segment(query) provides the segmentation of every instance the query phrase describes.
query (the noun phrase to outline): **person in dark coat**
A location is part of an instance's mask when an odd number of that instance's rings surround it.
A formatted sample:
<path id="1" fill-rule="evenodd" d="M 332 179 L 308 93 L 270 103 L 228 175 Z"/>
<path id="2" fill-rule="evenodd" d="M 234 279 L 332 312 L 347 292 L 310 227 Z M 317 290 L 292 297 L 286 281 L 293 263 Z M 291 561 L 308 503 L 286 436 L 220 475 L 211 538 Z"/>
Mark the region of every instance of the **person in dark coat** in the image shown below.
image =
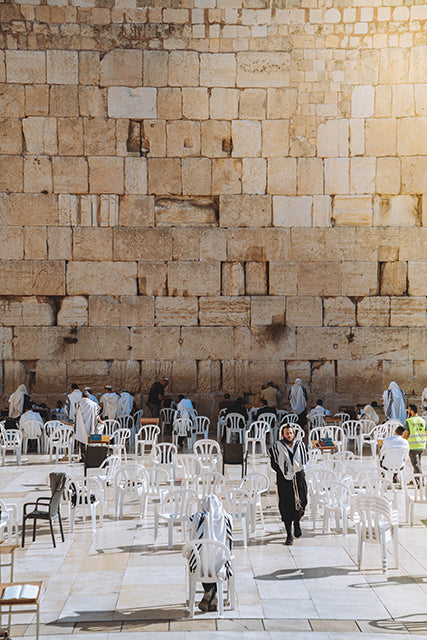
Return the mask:
<path id="1" fill-rule="evenodd" d="M 304 469 L 307 462 L 307 448 L 301 439 L 296 439 L 292 426 L 284 425 L 281 432 L 281 438 L 270 448 L 269 453 L 271 465 L 277 476 L 277 483 L 279 502 L 279 510 L 286 529 L 287 538 L 285 544 L 292 545 L 294 537 L 299 538 L 302 534 L 300 521 L 304 514 L 307 503 L 307 488 Z"/>

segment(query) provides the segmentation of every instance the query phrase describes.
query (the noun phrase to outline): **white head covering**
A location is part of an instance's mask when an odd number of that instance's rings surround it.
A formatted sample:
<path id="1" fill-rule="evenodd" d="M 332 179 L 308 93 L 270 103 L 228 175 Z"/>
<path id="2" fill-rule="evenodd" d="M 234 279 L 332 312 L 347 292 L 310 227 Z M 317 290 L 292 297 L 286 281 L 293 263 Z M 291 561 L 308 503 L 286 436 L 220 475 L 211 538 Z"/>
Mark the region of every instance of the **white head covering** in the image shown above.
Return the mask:
<path id="1" fill-rule="evenodd" d="M 299 415 L 306 409 L 307 403 L 301 378 L 296 378 L 294 385 L 290 388 L 289 397 L 291 407 L 294 412 Z"/>
<path id="2" fill-rule="evenodd" d="M 114 392 L 106 392 L 100 399 L 100 401 L 103 406 L 102 412 L 103 416 L 109 419 L 115 419 L 118 417 L 120 410 L 119 403 L 120 397 Z"/>
<path id="3" fill-rule="evenodd" d="M 202 504 L 202 512 L 198 512 L 190 516 L 190 522 L 194 530 L 194 539 L 204 539 L 215 540 L 225 545 L 231 550 L 232 546 L 232 525 L 230 516 L 224 509 L 220 500 L 216 495 L 210 494 L 204 500 Z M 222 554 L 218 553 L 216 557 L 216 572 L 222 571 L 228 578 L 231 574 L 231 567 Z M 190 571 L 192 563 L 190 558 Z"/>
<path id="4" fill-rule="evenodd" d="M 23 412 L 24 396 L 27 395 L 27 390 L 25 385 L 21 384 L 17 389 L 9 398 L 9 416 L 12 418 L 17 418 L 21 416 Z"/>
<path id="5" fill-rule="evenodd" d="M 385 413 L 388 419 L 396 419 L 400 421 L 403 426 L 406 418 L 406 412 L 404 394 L 395 381 L 392 381 L 387 389 L 383 394 L 383 404 Z"/>
<path id="6" fill-rule="evenodd" d="M 96 432 L 96 427 L 98 422 L 97 418 L 100 411 L 99 405 L 88 398 L 83 397 L 81 400 L 76 403 L 74 408 L 76 421 L 76 439 L 86 445 L 88 441 L 88 435 Z"/>
<path id="7" fill-rule="evenodd" d="M 120 415 L 127 415 L 131 414 L 133 406 L 134 399 L 132 395 L 128 392 L 127 391 L 123 391 L 120 396 L 120 402 L 119 400 L 120 408 Z"/>
<path id="8" fill-rule="evenodd" d="M 80 401 L 82 398 L 82 393 L 80 389 L 74 389 L 67 397 L 67 403 L 68 417 L 70 421 L 74 421 L 75 415 L 74 411 L 76 402 Z"/>

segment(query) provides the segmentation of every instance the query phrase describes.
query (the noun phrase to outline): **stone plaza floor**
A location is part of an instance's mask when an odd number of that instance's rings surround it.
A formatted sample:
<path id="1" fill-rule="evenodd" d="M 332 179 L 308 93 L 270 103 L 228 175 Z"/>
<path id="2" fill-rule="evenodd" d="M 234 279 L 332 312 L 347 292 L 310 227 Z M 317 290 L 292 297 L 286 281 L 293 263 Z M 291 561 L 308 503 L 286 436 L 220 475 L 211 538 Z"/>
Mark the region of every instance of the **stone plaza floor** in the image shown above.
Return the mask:
<path id="1" fill-rule="evenodd" d="M 77 519 L 73 535 L 69 531 L 67 509 L 63 509 L 66 541 L 62 543 L 58 532 L 56 550 L 52 546 L 48 527 L 39 525 L 36 543 L 32 543 L 29 526 L 25 549 L 19 548 L 15 556 L 15 581 L 43 580 L 40 638 L 99 640 L 114 639 L 121 631 L 126 639 L 159 640 L 166 636 L 172 640 L 330 640 L 339 638 L 366 640 L 377 638 L 398 640 L 404 637 L 425 638 L 427 631 L 427 505 L 416 505 L 414 527 L 406 525 L 403 495 L 399 495 L 399 566 L 396 570 L 393 555 L 388 553 L 389 571 L 387 576 L 382 573 L 379 545 L 371 545 L 366 554 L 366 567 L 361 573 L 356 565 L 356 536 L 352 528 L 346 537 L 334 532 L 323 535 L 320 518 L 314 531 L 308 512 L 303 522 L 303 536 L 291 547 L 285 547 L 284 529 L 279 518 L 276 496 L 273 492 L 264 497 L 265 531 L 258 527 L 247 548 L 243 548 L 241 531 L 235 530 L 237 609 L 232 611 L 226 608 L 222 620 L 214 613 L 200 613 L 197 608 L 194 619 L 190 619 L 185 606 L 186 576 L 179 530 L 174 533 L 174 550 L 167 550 L 167 528 L 161 526 L 157 551 L 153 546 L 153 515 L 150 509 L 146 519 L 139 519 L 136 507 L 126 506 L 124 519 L 115 520 L 113 494 L 110 487 L 108 511 L 103 526 L 92 533 L 90 520 Z M 59 470 L 81 475 L 84 468 L 79 464 L 49 464 L 47 456 L 28 454 L 19 468 L 9 460 L 0 470 L 0 496 L 7 502 L 23 503 L 50 493 L 47 481 L 49 471 Z M 34 615 L 14 614 L 11 638 L 35 639 Z M 226 467 L 227 487 L 238 485 L 239 467 Z M 373 466 L 373 461 L 367 457 L 355 465 Z M 265 470 L 265 463 L 260 460 L 255 465 L 257 470 Z"/>

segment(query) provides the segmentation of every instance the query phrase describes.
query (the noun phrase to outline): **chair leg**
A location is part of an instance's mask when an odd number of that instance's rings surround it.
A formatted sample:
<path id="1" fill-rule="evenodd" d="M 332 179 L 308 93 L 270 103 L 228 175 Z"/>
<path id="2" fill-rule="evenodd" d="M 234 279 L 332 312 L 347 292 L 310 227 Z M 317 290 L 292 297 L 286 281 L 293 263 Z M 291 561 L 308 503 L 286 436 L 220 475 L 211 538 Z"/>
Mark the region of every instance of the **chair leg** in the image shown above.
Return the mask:
<path id="1" fill-rule="evenodd" d="M 62 520 L 61 515 L 59 510 L 58 513 L 58 518 L 59 522 L 60 530 L 62 541 L 63 542 L 65 541 L 63 529 Z"/>
<path id="2" fill-rule="evenodd" d="M 223 617 L 224 607 L 224 591 L 223 586 L 224 584 L 222 580 L 221 580 L 217 582 L 217 586 L 218 608 L 218 613 L 219 617 Z"/>
<path id="3" fill-rule="evenodd" d="M 22 542 L 21 546 L 24 547 L 25 543 L 25 535 L 26 519 L 24 515 L 22 525 Z"/>
<path id="4" fill-rule="evenodd" d="M 34 518 L 33 523 L 33 542 L 35 541 L 36 537 L 36 518 Z"/>
<path id="5" fill-rule="evenodd" d="M 49 522 L 52 539 L 53 544 L 54 548 L 56 548 L 56 544 L 53 527 L 52 519 L 50 518 L 49 517 Z"/>

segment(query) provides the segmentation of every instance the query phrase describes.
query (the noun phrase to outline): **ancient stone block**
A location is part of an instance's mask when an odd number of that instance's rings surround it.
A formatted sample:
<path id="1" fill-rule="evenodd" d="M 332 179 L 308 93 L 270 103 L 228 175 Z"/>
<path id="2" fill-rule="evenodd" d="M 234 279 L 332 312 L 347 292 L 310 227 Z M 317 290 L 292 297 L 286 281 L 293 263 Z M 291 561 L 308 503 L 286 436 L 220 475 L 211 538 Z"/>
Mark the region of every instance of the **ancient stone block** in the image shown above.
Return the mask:
<path id="1" fill-rule="evenodd" d="M 72 256 L 72 232 L 71 228 L 59 227 L 48 227 L 47 243 L 48 245 L 48 256 L 49 260 L 70 260 Z"/>
<path id="2" fill-rule="evenodd" d="M 386 197 L 384 196 L 377 200 L 374 207 L 374 224 L 381 226 L 415 226 L 418 221 L 418 198 L 408 195 L 400 195 L 402 196 Z"/>
<path id="3" fill-rule="evenodd" d="M 356 324 L 356 307 L 354 303 L 350 298 L 338 296 L 337 297 L 325 298 L 323 300 L 323 316 L 324 314 L 323 322 L 324 326 L 352 326 Z"/>
<path id="4" fill-rule="evenodd" d="M 297 178 L 298 182 L 297 193 L 301 195 L 323 194 L 323 166 L 321 158 L 299 158 L 298 163 Z"/>
<path id="5" fill-rule="evenodd" d="M 197 361 L 191 359 L 189 360 L 177 360 L 173 362 L 173 376 L 175 380 L 175 388 L 181 390 L 188 390 L 187 394 L 196 392 L 198 382 L 197 377 Z M 197 401 L 197 406 L 198 410 L 201 410 L 200 404 Z"/>
<path id="6" fill-rule="evenodd" d="M 204 120 L 209 118 L 209 96 L 207 88 L 195 87 L 190 88 L 183 88 L 182 93 L 182 108 L 184 117 L 189 119 Z"/>
<path id="7" fill-rule="evenodd" d="M 41 192 L 52 192 L 52 165 L 51 158 L 41 156 L 35 157 L 27 157 L 24 160 L 24 191 L 28 193 Z"/>
<path id="8" fill-rule="evenodd" d="M 119 225 L 127 227 L 146 227 L 154 225 L 154 198 L 151 196 L 137 195 L 126 195 L 120 197 L 119 214 Z"/>
<path id="9" fill-rule="evenodd" d="M 267 117 L 270 119 L 290 118 L 295 114 L 297 106 L 297 89 L 294 88 L 283 87 L 279 88 L 269 88 L 267 91 Z"/>
<path id="10" fill-rule="evenodd" d="M 0 156 L 0 191 L 17 191 L 19 192 L 23 191 L 23 161 L 21 157 L 17 156 Z"/>
<path id="11" fill-rule="evenodd" d="M 379 194 L 396 194 L 400 192 L 401 180 L 401 167 L 400 158 L 387 158 L 377 158 L 376 177 L 376 189 Z"/>
<path id="12" fill-rule="evenodd" d="M 231 133 L 230 123 L 223 121 L 209 120 L 201 123 L 201 150 L 203 156 L 212 157 L 228 157 L 228 152 L 224 147 L 226 143 L 230 145 Z"/>
<path id="13" fill-rule="evenodd" d="M 202 229 L 200 233 L 200 259 L 205 261 L 216 260 L 225 261 L 227 257 L 227 234 L 226 230 L 218 229 Z"/>
<path id="14" fill-rule="evenodd" d="M 181 195 L 181 171 L 180 160 L 177 158 L 148 158 L 148 191 L 150 194 L 163 195 Z"/>
<path id="15" fill-rule="evenodd" d="M 65 85 L 68 84 L 78 84 L 78 55 L 77 51 L 59 50 L 49 50 L 46 52 L 47 60 L 47 84 L 54 84 Z"/>
<path id="16" fill-rule="evenodd" d="M 44 51 L 8 50 L 6 56 L 7 82 L 11 83 L 26 84 L 42 84 L 46 82 L 46 64 Z"/>
<path id="17" fill-rule="evenodd" d="M 200 125 L 198 122 L 190 121 L 173 121 L 167 125 L 167 155 L 174 157 L 181 157 L 198 155 L 200 152 Z"/>
<path id="18" fill-rule="evenodd" d="M 408 294 L 411 296 L 423 296 L 427 295 L 427 265 L 426 261 L 422 262 L 408 261 Z"/>
<path id="19" fill-rule="evenodd" d="M 168 260 L 172 258 L 172 237 L 170 231 L 166 229 L 150 228 L 116 228 L 114 231 L 114 260 Z"/>
<path id="20" fill-rule="evenodd" d="M 265 159 L 261 158 L 242 158 L 242 192 L 248 194 L 265 194 L 266 188 L 266 180 L 267 164 Z"/>
<path id="21" fill-rule="evenodd" d="M 349 358 L 351 353 L 349 341 L 347 339 L 348 329 L 335 327 L 331 328 L 325 327 L 321 328 L 313 327 L 299 327 L 296 331 L 296 357 L 301 360 L 310 359 L 318 360 L 323 359 L 331 360 L 345 358 Z"/>
<path id="22" fill-rule="evenodd" d="M 376 158 L 352 158 L 350 164 L 350 193 L 360 194 L 375 193 L 376 162 Z"/>
<path id="23" fill-rule="evenodd" d="M 21 85 L 2 85 L 0 89 L 0 112 L 2 117 L 7 118 L 21 118 L 25 116 L 24 107 L 24 87 Z"/>
<path id="24" fill-rule="evenodd" d="M 71 296 L 63 299 L 57 315 L 57 322 L 58 326 L 69 326 L 73 327 L 78 326 L 84 326 L 88 324 L 88 299 L 82 296 Z"/>
<path id="25" fill-rule="evenodd" d="M 427 132 L 427 117 L 417 117 L 413 118 L 408 117 L 398 119 L 397 136 L 397 151 L 400 156 L 411 156 L 422 155 L 424 154 L 422 141 Z"/>
<path id="26" fill-rule="evenodd" d="M 110 193 L 115 194 L 124 194 L 124 163 L 122 158 L 106 156 L 99 157 L 95 156 L 89 158 L 89 175 L 90 189 L 91 193 L 106 194 Z"/>
<path id="27" fill-rule="evenodd" d="M 155 324 L 158 326 L 192 326 L 197 325 L 198 319 L 198 301 L 196 297 L 157 297 L 155 304 Z"/>
<path id="28" fill-rule="evenodd" d="M 153 326 L 154 322 L 154 299 L 155 298 L 143 295 L 141 296 L 120 296 L 120 325 L 123 326 L 133 327 L 144 326 Z"/>
<path id="29" fill-rule="evenodd" d="M 54 225 L 58 224 L 58 203 L 56 198 L 49 194 L 11 194 L 8 199 L 8 211 L 7 222 L 11 225 L 26 225 L 31 226 Z"/>
<path id="30" fill-rule="evenodd" d="M 241 174 L 242 168 L 240 159 L 222 158 L 212 160 L 212 194 L 241 194 Z"/>
<path id="31" fill-rule="evenodd" d="M 168 276 L 168 287 L 169 295 L 177 296 L 208 295 L 219 295 L 221 283 L 220 264 L 209 262 L 189 262 L 182 261 L 169 263 Z"/>
<path id="32" fill-rule="evenodd" d="M 120 298 L 100 295 L 95 295 L 93 296 L 89 296 L 88 317 L 90 326 L 120 326 L 121 322 L 121 309 Z"/>
<path id="33" fill-rule="evenodd" d="M 115 154 L 116 133 L 114 121 L 101 118 L 86 118 L 84 122 L 84 143 L 85 155 L 109 155 L 111 156 Z M 128 158 L 128 160 L 135 160 L 132 158 Z"/>
<path id="34" fill-rule="evenodd" d="M 363 225 L 372 225 L 372 196 L 336 196 L 333 200 L 332 219 L 334 225 L 358 226 Z"/>
<path id="35" fill-rule="evenodd" d="M 145 327 L 132 329 L 131 334 L 132 357 L 139 359 L 151 358 L 172 360 L 181 358 L 180 329 L 177 327 Z"/>
<path id="36" fill-rule="evenodd" d="M 273 225 L 276 227 L 296 227 L 311 226 L 312 221 L 311 217 L 312 205 L 312 198 L 309 196 L 298 196 L 294 197 L 277 195 L 279 196 L 273 196 Z"/>
<path id="37" fill-rule="evenodd" d="M 61 327 L 17 327 L 14 332 L 13 349 L 13 358 L 17 360 L 67 360 L 72 358 L 74 350 L 74 345 L 67 345 L 64 341 L 64 337 L 68 334 L 68 330 Z"/>
<path id="38" fill-rule="evenodd" d="M 76 359 L 99 360 L 99 355 L 101 352 L 106 359 L 111 359 L 128 360 L 131 356 L 131 342 L 130 329 L 123 327 L 106 328 L 96 327 L 80 327 L 76 336 L 77 342 L 74 346 Z"/>
<path id="39" fill-rule="evenodd" d="M 200 83 L 202 86 L 217 87 L 234 87 L 236 82 L 236 59 L 234 54 L 228 53 L 202 53 L 200 57 Z"/>
<path id="40" fill-rule="evenodd" d="M 59 155 L 76 156 L 83 155 L 83 126 L 81 118 L 59 118 L 57 122 L 58 124 L 58 149 Z"/>
<path id="41" fill-rule="evenodd" d="M 247 295 L 265 295 L 268 293 L 267 270 L 267 262 L 247 262 L 245 265 L 245 290 Z"/>
<path id="42" fill-rule="evenodd" d="M 344 360 L 340 359 L 338 362 L 338 393 L 346 393 L 350 388 L 354 394 L 368 394 L 372 399 L 377 392 L 383 388 L 382 381 L 382 371 L 378 366 L 378 362 L 374 360 L 365 359 L 358 362 L 351 360 Z"/>
<path id="43" fill-rule="evenodd" d="M 41 154 L 53 155 L 57 154 L 58 150 L 57 143 L 57 122 L 55 118 L 30 117 L 24 119 L 22 124 L 26 150 L 28 154 L 35 155 L 43 155 Z"/>
<path id="44" fill-rule="evenodd" d="M 33 226 L 31 227 L 24 228 L 24 258 L 27 260 L 47 260 L 47 238 L 46 227 L 39 227 Z"/>
<path id="45" fill-rule="evenodd" d="M 396 120 L 392 118 L 371 118 L 366 120 L 365 138 L 366 150 L 367 156 L 393 156 L 396 152 Z"/>
<path id="46" fill-rule="evenodd" d="M 158 90 L 157 101 L 157 109 L 158 117 L 167 120 L 171 120 L 180 119 L 182 116 L 182 100 L 181 89 L 177 88 L 162 88 Z"/>
<path id="47" fill-rule="evenodd" d="M 236 89 L 217 87 L 211 89 L 210 100 L 210 118 L 214 121 L 216 119 L 221 121 L 230 120 L 238 119 L 239 99 L 239 91 Z M 219 122 L 216 124 L 225 124 L 225 122 Z M 214 125 L 212 121 L 210 125 Z"/>
<path id="48" fill-rule="evenodd" d="M 136 50 L 113 49 L 105 54 L 100 63 L 100 86 L 106 86 L 141 87 L 142 81 L 142 51 Z"/>
<path id="49" fill-rule="evenodd" d="M 163 296 L 167 294 L 167 278 L 168 272 L 167 263 L 160 260 L 156 260 L 152 261 L 138 261 L 138 288 L 141 295 L 152 295 Z"/>
<path id="50" fill-rule="evenodd" d="M 224 262 L 221 266 L 221 294 L 224 296 L 240 296 L 245 294 L 245 282 L 244 265 L 239 262 Z"/>
<path id="51" fill-rule="evenodd" d="M 182 348 L 182 358 L 191 358 L 204 359 L 209 358 L 213 360 L 225 359 L 232 353 L 233 347 L 233 337 L 234 331 L 232 327 L 185 327 L 181 330 Z"/>
<path id="52" fill-rule="evenodd" d="M 390 304 L 390 299 L 387 297 L 378 297 L 375 296 L 371 297 L 367 297 L 357 302 L 357 326 L 373 326 L 384 327 L 389 326 Z"/>
<path id="53" fill-rule="evenodd" d="M 21 154 L 22 150 L 22 135 L 21 120 L 14 118 L 5 118 L 0 120 L 0 153 L 5 154 Z"/>
<path id="54" fill-rule="evenodd" d="M 391 302 L 390 326 L 398 326 L 402 327 L 417 326 L 425 327 L 427 319 L 427 301 L 425 296 L 421 297 L 391 297 L 390 304 Z"/>
<path id="55" fill-rule="evenodd" d="M 298 264 L 293 262 L 271 261 L 269 267 L 269 295 L 297 295 L 298 277 Z"/>
<path id="56" fill-rule="evenodd" d="M 267 103 L 266 92 L 264 89 L 245 89 L 240 92 L 239 117 L 243 119 L 255 119 L 264 120 L 266 116 L 266 107 Z"/>
<path id="57" fill-rule="evenodd" d="M 284 324 L 285 300 L 284 296 L 252 296 L 250 299 L 251 326 L 262 325 L 277 325 Z"/>
<path id="58" fill-rule="evenodd" d="M 143 194 L 147 192 L 147 161 L 145 158 L 133 157 L 125 159 L 125 193 L 136 194 Z"/>
<path id="59" fill-rule="evenodd" d="M 67 363 L 64 361 L 59 362 L 55 360 L 37 360 L 35 367 L 35 378 L 34 391 L 38 394 L 55 394 L 59 396 L 64 393 L 64 390 L 66 382 L 66 371 Z"/>
<path id="60" fill-rule="evenodd" d="M 404 193 L 415 194 L 423 193 L 427 192 L 427 157 L 404 157 L 402 160 L 402 190 Z"/>
<path id="61" fill-rule="evenodd" d="M 329 256 L 326 246 L 325 235 L 323 229 L 318 229 L 299 227 L 291 230 L 290 235 L 290 242 L 288 255 L 290 259 L 299 262 L 308 262 L 325 261 Z"/>
<path id="62" fill-rule="evenodd" d="M 97 51 L 79 51 L 79 81 L 81 85 L 99 85 L 99 79 L 100 53 Z"/>
<path id="63" fill-rule="evenodd" d="M 105 261 L 113 259 L 113 234 L 111 228 L 82 228 L 76 227 L 73 231 L 73 259 L 80 261 Z"/>
<path id="64" fill-rule="evenodd" d="M 298 263 L 298 295 L 341 295 L 341 267 L 333 262 L 314 262 L 312 263 Z"/>
<path id="65" fill-rule="evenodd" d="M 47 116 L 49 109 L 49 87 L 45 85 L 25 85 L 25 114 L 28 116 Z"/>
<path id="66" fill-rule="evenodd" d="M 409 67 L 409 49 L 407 50 L 395 47 L 391 48 L 385 48 L 381 50 L 380 57 L 380 83 L 399 83 L 408 81 Z"/>
<path id="67" fill-rule="evenodd" d="M 261 155 L 261 122 L 242 120 L 237 120 L 232 122 L 232 133 L 233 149 L 232 153 L 233 157 L 256 157 Z"/>
<path id="68" fill-rule="evenodd" d="M 414 116 L 415 111 L 414 90 L 413 85 L 405 84 L 401 84 L 392 86 L 392 100 L 393 108 L 392 115 L 396 117 Z"/>
<path id="69" fill-rule="evenodd" d="M 53 186 L 55 193 L 88 193 L 88 166 L 85 158 L 75 157 L 57 157 L 53 159 Z"/>
<path id="70" fill-rule="evenodd" d="M 288 154 L 289 146 L 289 120 L 267 120 L 262 123 L 262 156 L 270 158 L 276 157 L 286 160 L 290 160 L 290 158 L 282 158 Z"/>
<path id="71" fill-rule="evenodd" d="M 277 360 L 290 359 L 295 357 L 296 349 L 296 333 L 294 329 L 279 325 L 271 325 L 269 326 L 261 326 L 248 328 L 244 327 L 236 327 L 234 337 L 234 357 L 238 359 L 244 359 L 249 353 L 252 360 L 272 359 Z"/>
<path id="72" fill-rule="evenodd" d="M 248 297 L 222 297 L 218 298 L 208 297 L 201 297 L 199 301 L 200 308 L 199 311 L 199 317 L 200 325 L 222 326 L 226 325 L 237 326 L 247 326 L 249 323 L 250 302 Z"/>
<path id="73" fill-rule="evenodd" d="M 137 266 L 135 262 L 83 262 L 73 261 L 68 264 L 67 269 L 67 291 L 68 295 L 89 295 L 93 294 L 110 295 L 135 295 L 137 291 L 136 281 L 137 271 Z"/>
<path id="74" fill-rule="evenodd" d="M 415 328 L 409 328 L 409 356 L 410 358 L 426 360 L 427 358 L 427 329 L 419 327 Z M 399 331 L 399 329 L 395 329 L 395 331 Z"/>
<path id="75" fill-rule="evenodd" d="M 290 57 L 289 53 L 281 52 L 239 52 L 237 55 L 237 85 L 240 87 L 284 87 L 289 86 L 289 79 Z"/>
<path id="76" fill-rule="evenodd" d="M 169 55 L 167 51 L 155 51 L 145 50 L 143 53 L 144 57 L 143 62 L 143 78 L 145 86 L 163 87 L 167 85 L 168 73 L 168 57 Z"/>
<path id="77" fill-rule="evenodd" d="M 286 300 L 286 325 L 298 327 L 299 326 L 322 326 L 323 314 L 322 305 L 322 301 L 319 297 L 309 296 L 288 296 Z"/>
<path id="78" fill-rule="evenodd" d="M 24 254 L 23 253 L 24 244 L 22 227 L 0 226 L 0 241 L 2 248 L 2 260 L 22 260 Z"/>
<path id="79" fill-rule="evenodd" d="M 217 224 L 217 208 L 214 202 L 210 199 L 196 198 L 158 198 L 155 204 L 155 216 L 156 226 L 211 226 Z"/>
<path id="80" fill-rule="evenodd" d="M 173 241 L 172 256 L 172 260 L 199 260 L 199 248 L 200 230 L 197 228 L 174 228 L 172 231 L 172 243 Z"/>
<path id="81" fill-rule="evenodd" d="M 79 107 L 80 115 L 91 118 L 107 118 L 107 108 L 108 100 L 107 95 L 107 90 L 91 86 L 80 86 L 79 91 Z"/>
<path id="82" fill-rule="evenodd" d="M 312 202 L 312 223 L 313 227 L 328 227 L 331 225 L 332 205 L 332 198 L 329 196 L 314 195 Z"/>
<path id="83" fill-rule="evenodd" d="M 234 196 L 232 195 L 220 196 L 220 226 L 225 227 L 264 227 L 271 225 L 271 196 L 251 195 Z"/>
<path id="84" fill-rule="evenodd" d="M 268 193 L 276 195 L 287 195 L 291 196 L 296 195 L 296 159 L 292 158 L 275 157 L 268 160 Z"/>
<path id="85" fill-rule="evenodd" d="M 176 50 L 170 52 L 168 66 L 168 82 L 169 86 L 175 86 L 179 87 L 190 86 L 199 86 L 199 54 L 195 51 L 182 51 Z"/>
<path id="86" fill-rule="evenodd" d="M 409 330 L 404 328 L 372 327 L 357 327 L 354 332 L 354 338 L 350 345 L 351 353 L 352 358 L 356 360 L 371 359 L 383 359 L 406 360 L 407 358 L 409 343 Z"/>
<path id="87" fill-rule="evenodd" d="M 108 88 L 108 116 L 114 118 L 135 118 L 140 119 L 157 117 L 157 89 L 149 87 L 128 87 L 112 86 Z"/>
<path id="88" fill-rule="evenodd" d="M 348 120 L 342 119 L 327 120 L 325 123 L 320 124 L 317 131 L 317 153 L 319 157 L 344 157 L 348 155 L 349 147 L 349 124 Z"/>
<path id="89" fill-rule="evenodd" d="M 325 182 L 324 191 L 328 194 L 347 194 L 349 191 L 349 160 L 346 158 L 328 158 L 324 160 Z"/>
<path id="90" fill-rule="evenodd" d="M 77 86 L 67 85 L 52 85 L 50 88 L 49 115 L 56 117 L 77 117 L 79 114 L 78 99 L 78 90 Z"/>
<path id="91" fill-rule="evenodd" d="M 342 294 L 349 296 L 365 296 L 376 295 L 378 292 L 378 269 L 375 262 L 343 262 L 341 266 L 342 276 Z"/>
<path id="92" fill-rule="evenodd" d="M 22 305 L 22 324 L 25 326 L 51 326 L 54 322 L 54 316 L 53 307 L 49 300 L 34 297 L 23 298 Z"/>
<path id="93" fill-rule="evenodd" d="M 375 88 L 371 85 L 357 85 L 353 88 L 352 95 L 351 114 L 353 118 L 368 118 L 374 115 L 374 108 Z"/>

